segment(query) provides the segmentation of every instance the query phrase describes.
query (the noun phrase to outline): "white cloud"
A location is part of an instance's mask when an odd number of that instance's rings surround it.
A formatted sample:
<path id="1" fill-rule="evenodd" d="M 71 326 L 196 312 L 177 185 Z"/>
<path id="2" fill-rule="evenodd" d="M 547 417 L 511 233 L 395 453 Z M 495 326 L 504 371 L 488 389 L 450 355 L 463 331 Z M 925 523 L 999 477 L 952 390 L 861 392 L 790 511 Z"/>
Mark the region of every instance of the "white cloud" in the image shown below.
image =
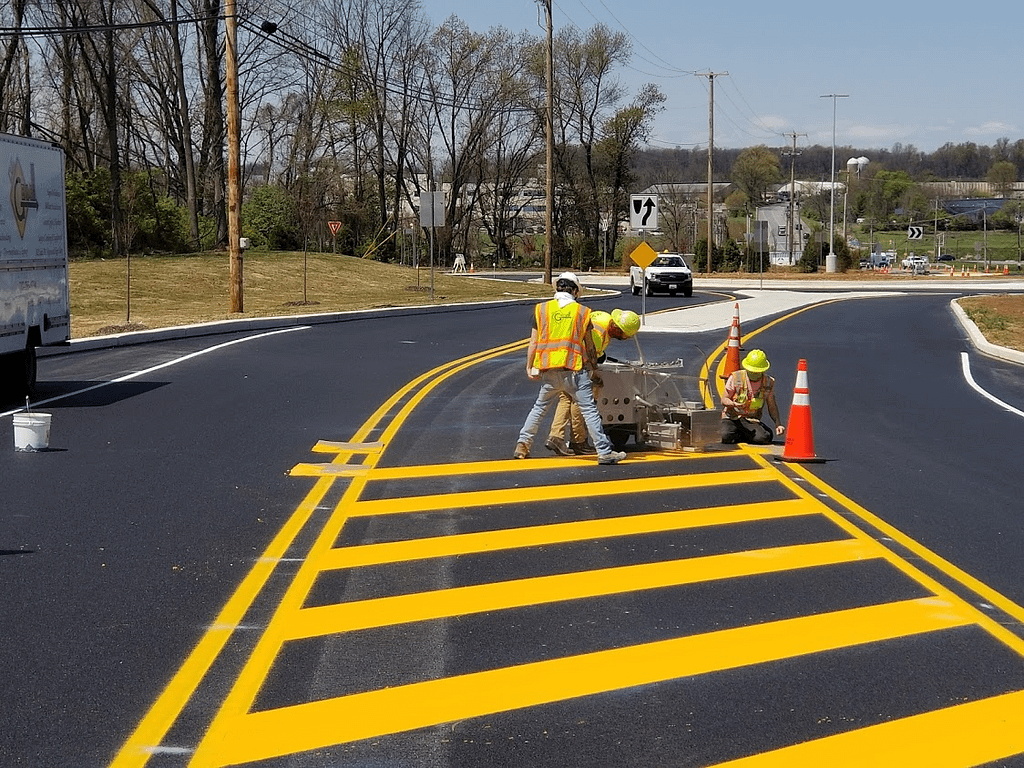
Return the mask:
<path id="1" fill-rule="evenodd" d="M 1016 133 L 1019 130 L 1014 126 L 1001 121 L 989 121 L 978 126 L 968 127 L 964 128 L 964 133 L 973 136 L 992 136 L 997 137 L 1009 136 Z"/>

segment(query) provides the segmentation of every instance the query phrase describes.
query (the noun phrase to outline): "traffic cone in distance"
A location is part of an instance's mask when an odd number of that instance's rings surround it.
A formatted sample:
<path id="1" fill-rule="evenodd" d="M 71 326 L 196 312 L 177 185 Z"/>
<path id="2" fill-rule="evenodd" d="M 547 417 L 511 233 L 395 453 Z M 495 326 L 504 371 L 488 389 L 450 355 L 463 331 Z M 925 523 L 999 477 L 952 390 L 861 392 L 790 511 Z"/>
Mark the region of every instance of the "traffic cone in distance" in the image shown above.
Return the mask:
<path id="1" fill-rule="evenodd" d="M 824 462 L 815 454 L 812 418 L 809 397 L 806 359 L 799 360 L 792 406 L 789 413 L 789 424 L 787 428 L 784 451 L 781 457 L 781 461 L 804 462 Z"/>
<path id="2" fill-rule="evenodd" d="M 722 379 L 727 379 L 735 371 L 740 369 L 740 347 L 739 324 L 738 314 L 735 314 L 730 329 L 727 345 L 725 363 L 721 376 Z"/>

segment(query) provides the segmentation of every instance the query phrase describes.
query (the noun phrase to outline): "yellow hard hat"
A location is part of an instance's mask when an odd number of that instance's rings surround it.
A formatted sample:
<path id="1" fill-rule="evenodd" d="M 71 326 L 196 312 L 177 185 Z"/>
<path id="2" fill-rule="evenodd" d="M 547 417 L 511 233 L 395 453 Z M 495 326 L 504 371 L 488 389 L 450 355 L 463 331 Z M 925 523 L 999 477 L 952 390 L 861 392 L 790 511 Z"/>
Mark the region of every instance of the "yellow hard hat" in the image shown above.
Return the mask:
<path id="1" fill-rule="evenodd" d="M 770 364 L 763 350 L 758 349 L 754 349 L 745 356 L 742 362 L 743 368 L 750 372 L 757 373 L 761 373 L 765 372 L 770 368 Z"/>
<path id="2" fill-rule="evenodd" d="M 622 331 L 625 338 L 629 338 L 635 335 L 639 331 L 641 322 L 639 317 L 635 312 L 628 310 L 614 309 L 611 314 L 612 320 L 615 324 Z"/>

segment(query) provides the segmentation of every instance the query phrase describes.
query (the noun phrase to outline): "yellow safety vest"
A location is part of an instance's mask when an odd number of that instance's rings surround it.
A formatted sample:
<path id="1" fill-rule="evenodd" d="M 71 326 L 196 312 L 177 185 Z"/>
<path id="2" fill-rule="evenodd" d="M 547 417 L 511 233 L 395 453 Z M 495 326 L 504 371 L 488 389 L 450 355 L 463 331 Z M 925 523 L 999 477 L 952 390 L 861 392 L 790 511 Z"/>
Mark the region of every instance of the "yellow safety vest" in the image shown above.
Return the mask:
<path id="1" fill-rule="evenodd" d="M 726 411 L 732 411 L 737 415 L 760 419 L 765 404 L 769 394 L 773 391 L 775 380 L 765 372 L 762 377 L 759 391 L 755 398 L 750 395 L 752 385 L 746 370 L 740 369 L 731 374 L 735 387 L 734 401 L 741 405 L 723 410 L 723 418 L 732 418 L 736 417 L 727 415 Z"/>
<path id="2" fill-rule="evenodd" d="M 586 353 L 584 338 L 584 333 L 592 311 L 576 302 L 572 302 L 562 307 L 556 299 L 535 306 L 535 319 L 537 330 L 537 340 L 533 366 L 541 370 L 561 368 L 576 371 L 582 369 Z"/>
<path id="3" fill-rule="evenodd" d="M 605 351 L 610 342 L 609 327 L 612 321 L 612 317 L 610 313 L 598 310 L 591 313 L 592 338 L 597 356 L 600 357 Z"/>

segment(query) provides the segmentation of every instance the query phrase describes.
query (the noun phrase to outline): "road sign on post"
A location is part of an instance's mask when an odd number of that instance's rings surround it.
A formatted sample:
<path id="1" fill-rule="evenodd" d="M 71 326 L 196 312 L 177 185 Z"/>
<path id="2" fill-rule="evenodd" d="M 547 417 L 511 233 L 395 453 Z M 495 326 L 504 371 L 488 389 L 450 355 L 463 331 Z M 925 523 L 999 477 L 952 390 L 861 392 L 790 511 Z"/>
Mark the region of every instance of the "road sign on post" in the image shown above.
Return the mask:
<path id="1" fill-rule="evenodd" d="M 643 277 L 641 281 L 641 317 L 643 322 L 645 322 L 646 308 L 646 269 L 654 260 L 658 254 L 652 247 L 645 242 L 641 242 L 628 256 L 636 265 L 640 267 Z"/>
<path id="2" fill-rule="evenodd" d="M 922 239 L 923 235 L 923 227 L 919 226 L 909 226 L 907 236 L 908 240 L 918 240 Z"/>
<path id="3" fill-rule="evenodd" d="M 337 236 L 337 234 L 341 226 L 342 222 L 338 221 L 329 221 L 328 225 L 333 236 Z"/>
<path id="4" fill-rule="evenodd" d="M 658 228 L 658 195 L 631 195 L 630 212 L 630 227 L 635 230 L 648 230 Z"/>
<path id="5" fill-rule="evenodd" d="M 432 301 L 434 296 L 434 229 L 445 225 L 444 192 L 423 192 L 420 196 L 420 222 L 422 227 L 429 229 L 430 239 L 430 295 Z"/>

